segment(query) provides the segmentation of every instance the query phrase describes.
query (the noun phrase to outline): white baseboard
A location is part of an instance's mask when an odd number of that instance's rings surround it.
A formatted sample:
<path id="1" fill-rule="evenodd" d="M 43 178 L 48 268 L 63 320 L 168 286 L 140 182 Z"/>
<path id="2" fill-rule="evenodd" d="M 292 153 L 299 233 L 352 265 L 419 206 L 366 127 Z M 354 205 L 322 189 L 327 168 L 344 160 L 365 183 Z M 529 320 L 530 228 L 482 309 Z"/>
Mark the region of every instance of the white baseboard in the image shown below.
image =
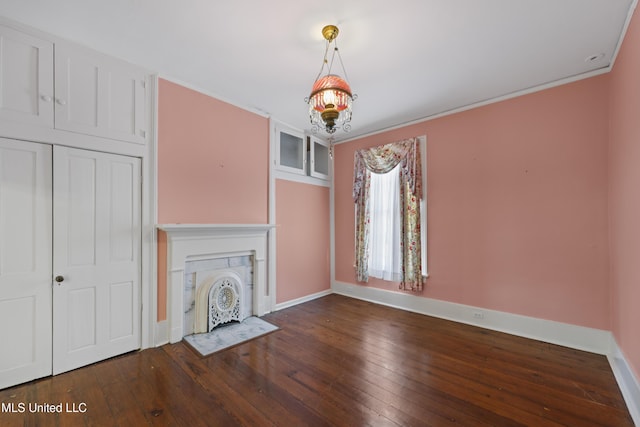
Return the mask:
<path id="1" fill-rule="evenodd" d="M 331 288 L 327 290 L 323 291 L 292 300 L 281 303 L 275 305 L 274 310 L 275 311 L 281 310 L 290 307 L 306 302 L 328 295 L 334 292 Z"/>
<path id="2" fill-rule="evenodd" d="M 612 335 L 610 331 L 590 328 L 498 311 L 439 300 L 416 296 L 409 294 L 384 290 L 365 286 L 361 286 L 335 281 L 332 287 L 334 292 L 340 294 L 405 310 L 498 331 L 599 354 L 608 355 L 611 349 Z"/>
<path id="3" fill-rule="evenodd" d="M 608 357 L 609 362 L 619 387 L 627 405 L 627 407 L 634 422 L 638 426 L 640 426 L 640 385 L 620 348 L 618 347 L 617 342 L 613 339 L 613 348 Z"/>
<path id="4" fill-rule="evenodd" d="M 165 321 L 159 321 L 155 323 L 154 334 L 154 341 L 153 346 L 158 347 L 163 345 L 169 343 L 168 321 L 164 320 Z"/>

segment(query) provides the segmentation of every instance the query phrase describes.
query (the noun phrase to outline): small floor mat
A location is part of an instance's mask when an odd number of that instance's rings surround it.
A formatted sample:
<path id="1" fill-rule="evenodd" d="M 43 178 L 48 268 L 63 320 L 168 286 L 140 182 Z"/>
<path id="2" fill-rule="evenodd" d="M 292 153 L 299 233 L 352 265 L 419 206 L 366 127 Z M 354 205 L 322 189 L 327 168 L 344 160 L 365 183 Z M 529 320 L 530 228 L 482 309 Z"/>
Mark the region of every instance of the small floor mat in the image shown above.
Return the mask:
<path id="1" fill-rule="evenodd" d="M 184 340 L 202 356 L 207 356 L 222 350 L 229 348 L 279 329 L 278 327 L 257 317 L 253 316 L 247 318 L 239 323 L 235 322 L 219 326 L 215 328 L 210 332 L 190 335 L 184 337 Z"/>

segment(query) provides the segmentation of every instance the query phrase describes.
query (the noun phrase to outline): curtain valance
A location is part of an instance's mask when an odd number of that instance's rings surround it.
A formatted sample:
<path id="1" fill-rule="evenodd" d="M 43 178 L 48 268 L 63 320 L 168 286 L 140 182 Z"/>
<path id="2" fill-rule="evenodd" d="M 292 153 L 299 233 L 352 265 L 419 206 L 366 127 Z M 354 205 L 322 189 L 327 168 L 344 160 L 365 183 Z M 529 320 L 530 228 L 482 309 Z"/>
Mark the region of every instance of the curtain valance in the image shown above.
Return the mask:
<path id="1" fill-rule="evenodd" d="M 356 203 L 363 194 L 363 187 L 366 177 L 366 171 L 380 174 L 389 172 L 401 162 L 401 169 L 400 173 L 402 181 L 409 184 L 410 191 L 419 198 L 422 199 L 420 154 L 418 137 L 365 149 L 356 150 L 354 158 L 354 175 L 353 198 Z"/>

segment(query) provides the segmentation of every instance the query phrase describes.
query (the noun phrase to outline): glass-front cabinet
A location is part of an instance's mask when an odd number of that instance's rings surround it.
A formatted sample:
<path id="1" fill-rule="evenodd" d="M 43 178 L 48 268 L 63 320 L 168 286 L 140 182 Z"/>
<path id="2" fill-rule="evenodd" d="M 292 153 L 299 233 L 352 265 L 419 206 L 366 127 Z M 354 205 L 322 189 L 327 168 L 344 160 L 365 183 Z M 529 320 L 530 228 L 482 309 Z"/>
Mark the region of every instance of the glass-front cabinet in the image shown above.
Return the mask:
<path id="1" fill-rule="evenodd" d="M 315 135 L 309 135 L 277 122 L 273 128 L 273 152 L 275 156 L 274 163 L 276 173 L 279 178 L 297 180 L 326 185 L 331 175 L 331 166 L 330 145 Z"/>
<path id="2" fill-rule="evenodd" d="M 276 165 L 279 170 L 302 175 L 306 175 L 307 153 L 306 137 L 302 132 L 298 132 L 291 129 L 285 128 L 278 126 L 276 129 Z"/>
<path id="3" fill-rule="evenodd" d="M 309 144 L 308 148 L 309 158 L 309 175 L 316 178 L 325 179 L 329 179 L 330 175 L 330 150 L 329 143 L 325 142 L 314 136 L 309 136 L 308 139 Z"/>

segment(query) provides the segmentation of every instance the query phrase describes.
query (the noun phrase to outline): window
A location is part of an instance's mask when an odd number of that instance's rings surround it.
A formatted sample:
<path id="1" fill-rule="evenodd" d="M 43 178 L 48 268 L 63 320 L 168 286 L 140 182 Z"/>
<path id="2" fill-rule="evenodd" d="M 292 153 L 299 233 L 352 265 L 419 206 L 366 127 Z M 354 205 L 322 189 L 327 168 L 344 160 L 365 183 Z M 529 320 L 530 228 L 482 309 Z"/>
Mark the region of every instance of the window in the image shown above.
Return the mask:
<path id="1" fill-rule="evenodd" d="M 380 146 L 356 151 L 354 161 L 354 180 L 353 197 L 356 204 L 356 271 L 358 281 L 367 282 L 369 276 L 400 282 L 400 288 L 404 290 L 422 291 L 423 278 L 426 274 L 426 257 L 422 250 L 426 229 L 423 216 L 424 206 L 422 192 L 423 161 L 422 156 L 426 147 L 426 138 L 414 138 Z"/>
<path id="2" fill-rule="evenodd" d="M 400 169 L 399 165 L 388 172 L 383 174 L 371 173 L 369 200 L 370 217 L 369 248 L 370 252 L 368 266 L 369 276 L 397 282 L 402 280 L 401 231 L 400 192 Z"/>

